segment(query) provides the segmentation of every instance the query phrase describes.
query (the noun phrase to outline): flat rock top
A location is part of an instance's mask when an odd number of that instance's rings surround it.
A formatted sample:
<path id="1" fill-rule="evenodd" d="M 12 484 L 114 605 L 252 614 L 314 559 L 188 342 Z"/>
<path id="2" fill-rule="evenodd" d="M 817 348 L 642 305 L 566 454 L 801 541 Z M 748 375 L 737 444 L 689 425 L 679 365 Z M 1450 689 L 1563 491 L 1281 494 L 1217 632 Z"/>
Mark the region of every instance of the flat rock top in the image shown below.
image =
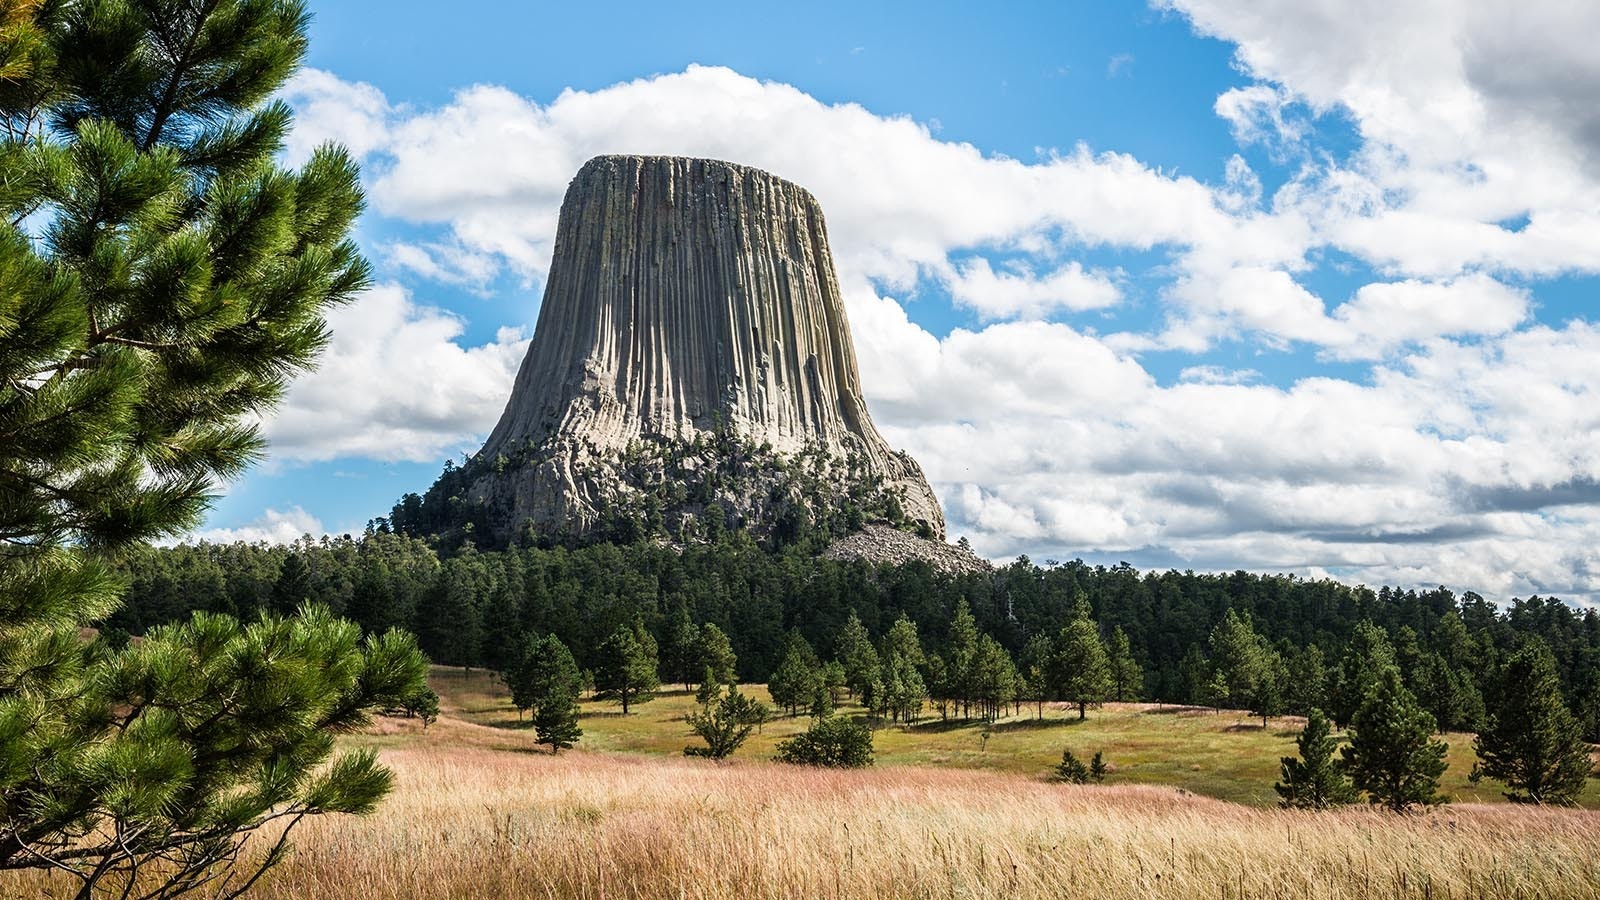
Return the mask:
<path id="1" fill-rule="evenodd" d="M 861 559 L 876 564 L 900 565 L 913 560 L 925 561 L 938 570 L 957 575 L 992 571 L 992 565 L 987 561 L 955 545 L 927 539 L 886 526 L 870 525 L 860 531 L 833 542 L 822 554 L 824 558 L 842 561 Z"/>

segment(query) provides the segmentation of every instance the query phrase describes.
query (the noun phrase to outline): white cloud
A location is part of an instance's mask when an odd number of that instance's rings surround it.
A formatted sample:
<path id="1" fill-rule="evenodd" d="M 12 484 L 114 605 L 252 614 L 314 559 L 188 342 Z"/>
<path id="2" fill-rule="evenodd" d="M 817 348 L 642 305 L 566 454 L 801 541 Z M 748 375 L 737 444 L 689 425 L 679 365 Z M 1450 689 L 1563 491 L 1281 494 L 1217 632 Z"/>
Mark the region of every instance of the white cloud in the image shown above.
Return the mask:
<path id="1" fill-rule="evenodd" d="M 1217 98 L 1214 107 L 1216 114 L 1230 123 L 1235 140 L 1242 145 L 1262 143 L 1281 149 L 1286 149 L 1300 143 L 1306 132 L 1306 122 L 1297 119 L 1290 111 L 1295 102 L 1294 96 L 1284 88 L 1261 83 L 1227 90 Z"/>
<path id="2" fill-rule="evenodd" d="M 1376 372 L 1371 385 L 1314 376 L 1285 387 L 1251 383 L 1253 373 L 1208 366 L 1188 368 L 1179 383 L 1164 387 L 1133 360 L 1062 324 L 1012 323 L 935 339 L 906 319 L 892 299 L 851 296 L 851 319 L 875 337 L 862 345 L 863 379 L 876 420 L 889 438 L 920 460 L 940 491 L 953 530 L 990 555 L 1152 554 L 1181 566 L 1336 572 L 1359 581 L 1450 584 L 1508 596 L 1537 590 L 1578 597 L 1600 594 L 1600 402 L 1600 329 L 1579 322 L 1560 329 L 1535 327 L 1469 343 L 1439 341 Z M 879 341 L 896 352 L 880 356 Z"/>
<path id="3" fill-rule="evenodd" d="M 293 76 L 283 90 L 283 97 L 295 107 L 296 124 L 286 143 L 286 155 L 291 164 L 297 165 L 304 161 L 318 145 L 331 140 L 342 144 L 357 158 L 369 155 L 388 141 L 388 121 L 392 111 L 383 93 L 370 84 L 346 82 L 324 71 L 313 69 L 302 69 Z"/>
<path id="4" fill-rule="evenodd" d="M 826 105 L 788 85 L 757 81 L 727 69 L 691 65 L 685 72 L 624 82 L 598 91 L 566 91 L 544 107 L 501 87 L 479 86 L 463 90 L 445 107 L 393 117 L 369 164 L 371 199 L 377 211 L 409 222 L 446 224 L 461 247 L 499 258 L 524 278 L 540 278 L 548 265 L 562 194 L 582 162 L 599 153 L 663 153 L 729 158 L 764 168 L 809 187 L 828 212 L 831 237 L 843 272 L 908 287 L 923 269 L 948 270 L 950 253 L 960 248 L 1003 247 L 1037 250 L 1067 236 L 1079 242 L 1140 248 L 1203 245 L 1219 255 L 1234 247 L 1253 260 L 1297 261 L 1304 250 L 1296 227 L 1230 215 L 1209 188 L 1194 179 L 1155 171 L 1128 156 L 1078 148 L 1029 163 L 983 154 L 970 144 L 937 140 L 928 126 L 902 117 L 881 117 L 853 104 Z"/>
<path id="5" fill-rule="evenodd" d="M 285 510 L 267 509 L 262 516 L 247 524 L 236 528 L 214 528 L 197 531 L 183 538 L 186 542 L 193 543 L 203 541 L 215 544 L 224 544 L 237 542 L 254 543 L 290 544 L 305 535 L 320 536 L 326 533 L 325 526 L 315 517 L 296 504 Z"/>
<path id="6" fill-rule="evenodd" d="M 1511 288 L 1479 273 L 1449 282 L 1408 281 L 1388 283 L 1373 283 L 1362 286 L 1352 300 L 1335 309 L 1335 319 L 1347 329 L 1335 339 L 1324 342 L 1341 348 L 1338 355 L 1373 358 L 1380 356 L 1385 349 L 1408 342 L 1446 335 L 1504 334 L 1522 322 L 1528 315 L 1529 298 L 1526 291 Z"/>
<path id="7" fill-rule="evenodd" d="M 417 305 L 403 287 L 387 283 L 368 290 L 351 305 L 333 311 L 327 317 L 333 340 L 316 371 L 297 380 L 281 408 L 267 420 L 265 430 L 275 458 L 302 461 L 358 456 L 384 460 L 431 460 L 486 433 L 504 408 L 518 364 L 526 350 L 526 337 L 514 329 L 501 329 L 493 341 L 469 348 L 460 343 L 465 323 L 442 309 Z"/>
<path id="8" fill-rule="evenodd" d="M 1240 62 L 1262 82 L 1222 96 L 1215 107 L 1243 141 L 1306 149 L 1302 168 L 1270 197 L 1242 157 L 1230 159 L 1221 186 L 1156 170 L 1127 155 L 1078 148 L 1021 162 L 937 138 L 931 127 L 708 66 L 560 96 L 543 106 L 497 86 L 471 87 L 437 110 L 404 110 L 349 85 L 377 212 L 447 234 L 389 247 L 396 265 L 428 278 L 481 286 L 505 269 L 534 282 L 547 270 L 562 192 L 582 161 L 600 152 L 679 153 L 737 159 L 794 179 L 816 193 L 827 214 L 868 398 L 880 427 L 922 462 L 942 494 L 952 526 L 988 554 L 1161 553 L 1178 565 L 1326 572 L 1369 582 L 1446 583 L 1488 591 L 1600 595 L 1600 334 L 1586 323 L 1531 324 L 1537 292 L 1514 286 L 1525 276 L 1600 270 L 1600 194 L 1583 162 L 1584 124 L 1542 122 L 1539 102 L 1510 114 L 1503 99 L 1532 89 L 1476 72 L 1454 14 L 1442 8 L 1444 39 L 1399 21 L 1385 3 L 1354 14 L 1329 2 L 1253 14 L 1207 0 L 1180 4 L 1202 28 L 1240 42 Z M 270 426 L 276 454 L 307 460 L 351 454 L 424 460 L 485 432 L 501 410 L 524 345 L 516 333 L 466 348 L 460 321 L 386 285 L 334 320 L 336 349 Z M 1127 306 L 1123 279 L 1069 261 L 1085 246 L 1166 251 L 1159 294 L 1170 316 L 1153 330 L 1101 336 L 1048 317 Z M 1248 354 L 1311 346 L 1323 358 L 1373 363 L 1362 379 L 1309 376 L 1274 386 L 1251 360 L 1185 359 L 1176 383 L 1164 384 L 1135 354 L 1156 350 L 1198 353 L 1236 337 Z M 935 338 L 890 297 L 931 276 L 992 325 Z M 1340 249 L 1384 273 L 1340 298 L 1311 291 L 1318 254 Z M 1343 162 L 1316 156 L 1314 118 L 1338 107 L 1362 128 L 1363 147 Z M 1497 131 L 1510 122 L 1534 128 L 1520 157 Z M 339 86 L 308 80 L 304 97 L 338 97 Z M 1518 230 L 1497 223 L 1525 212 L 1530 221 Z"/>
<path id="9" fill-rule="evenodd" d="M 997 273 L 986 259 L 979 257 L 956 265 L 945 283 L 955 301 L 976 311 L 985 319 L 1025 317 L 1038 318 L 1058 309 L 1080 310 L 1097 309 L 1113 306 L 1121 299 L 1121 292 L 1108 275 L 1084 269 L 1080 263 L 1073 262 L 1037 276 L 1029 265 L 1023 264 L 1007 265 Z"/>
<path id="10" fill-rule="evenodd" d="M 1600 225 L 1600 110 L 1591 100 L 1600 89 L 1600 63 L 1593 51 L 1593 35 L 1600 34 L 1600 4 L 1493 0 L 1483 2 L 1299 0 L 1156 0 L 1187 15 L 1201 32 L 1236 43 L 1238 64 L 1260 81 L 1219 96 L 1217 109 L 1243 141 L 1299 128 L 1283 111 L 1300 103 L 1316 114 L 1340 109 L 1357 125 L 1364 142 L 1347 162 L 1324 164 L 1280 196 L 1280 208 L 1298 208 L 1327 242 L 1400 276 L 1449 278 L 1475 268 L 1539 275 L 1600 271 L 1600 243 L 1592 239 Z M 1526 215 L 1530 226 L 1513 232 L 1497 223 Z"/>

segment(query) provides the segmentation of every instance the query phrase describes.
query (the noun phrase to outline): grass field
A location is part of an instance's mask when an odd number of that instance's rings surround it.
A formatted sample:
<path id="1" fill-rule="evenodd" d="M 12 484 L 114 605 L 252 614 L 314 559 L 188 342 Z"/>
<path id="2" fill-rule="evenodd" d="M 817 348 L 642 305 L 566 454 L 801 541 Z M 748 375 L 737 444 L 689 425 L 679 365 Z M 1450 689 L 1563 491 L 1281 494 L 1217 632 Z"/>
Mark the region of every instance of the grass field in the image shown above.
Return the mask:
<path id="1" fill-rule="evenodd" d="M 1003 771 L 1038 778 L 1060 761 L 1062 749 L 1070 749 L 1086 762 L 1096 750 L 1103 751 L 1112 771 L 1108 783 L 1175 787 L 1208 797 L 1255 805 L 1274 805 L 1280 757 L 1295 754 L 1294 740 L 1304 721 L 1293 717 L 1274 718 L 1263 731 L 1260 720 L 1240 712 L 1146 704 L 1109 704 L 1078 722 L 1076 710 L 1046 703 L 1041 721 L 1033 704 L 996 724 L 985 743 L 981 722 L 940 722 L 936 714 L 911 728 L 882 727 L 874 735 L 878 766 L 916 765 Z M 580 721 L 585 733 L 579 746 L 590 750 L 679 756 L 685 746 L 697 743 L 684 721 L 695 704 L 691 693 L 669 686 L 656 700 L 634 707 L 625 718 L 616 704 L 585 700 Z M 436 668 L 432 682 L 448 712 L 470 722 L 509 731 L 504 747 L 530 746 L 532 739 L 495 676 L 486 672 Z M 1474 761 L 1471 735 L 1448 733 L 1449 764 L 1442 791 L 1453 802 L 1502 802 L 1502 786 L 1487 780 L 1473 786 L 1467 778 Z M 805 729 L 810 719 L 802 716 L 772 720 L 735 755 L 747 759 L 770 758 L 777 742 Z M 1600 808 L 1600 781 L 1591 780 L 1583 801 L 1586 807 Z M 747 685 L 742 689 L 770 702 L 763 685 Z M 845 707 L 842 714 L 860 714 L 861 710 Z"/>
<path id="2" fill-rule="evenodd" d="M 395 793 L 370 818 L 333 818 L 301 826 L 294 854 L 258 887 L 264 898 L 639 898 L 1089 898 L 1600 898 L 1600 814 L 1467 801 L 1402 817 L 1362 807 L 1314 815 L 1266 806 L 1277 757 L 1290 746 L 1294 722 L 1276 722 L 1265 732 L 1238 715 L 1128 705 L 1101 710 L 1082 725 L 1047 707 L 1045 724 L 1003 721 L 983 748 L 978 725 L 880 729 L 878 767 L 848 772 L 814 770 L 766 762 L 774 741 L 803 727 L 804 719 L 774 721 L 733 760 L 721 763 L 681 757 L 689 738 L 681 719 L 693 698 L 669 693 L 625 718 L 608 706 L 585 704 L 583 749 L 552 756 L 536 745 L 489 677 L 436 671 L 444 715 L 425 732 L 416 721 L 386 719 L 351 742 L 376 748 L 398 777 Z M 1104 786 L 1059 786 L 1040 777 L 1064 747 L 1105 751 L 1115 770 Z M 0 897 L 70 896 L 71 884 L 36 874 L 0 876 Z M 1470 742 L 1455 738 L 1448 792 L 1461 801 L 1498 797 L 1487 783 L 1474 792 L 1464 781 Z"/>

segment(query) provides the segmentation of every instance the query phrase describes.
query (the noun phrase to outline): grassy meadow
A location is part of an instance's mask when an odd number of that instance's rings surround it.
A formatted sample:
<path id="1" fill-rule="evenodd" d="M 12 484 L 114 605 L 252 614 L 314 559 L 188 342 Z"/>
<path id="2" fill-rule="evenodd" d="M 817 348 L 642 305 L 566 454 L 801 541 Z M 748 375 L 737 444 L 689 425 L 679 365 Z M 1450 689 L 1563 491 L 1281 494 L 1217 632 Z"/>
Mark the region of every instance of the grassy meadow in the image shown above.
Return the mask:
<path id="1" fill-rule="evenodd" d="M 398 777 L 395 792 L 372 817 L 310 821 L 296 832 L 296 850 L 253 894 L 265 898 L 709 898 L 1190 897 L 1381 898 L 1600 897 L 1600 817 L 1591 811 L 1523 808 L 1500 802 L 1494 785 L 1469 786 L 1470 739 L 1454 735 L 1446 792 L 1458 803 L 1402 817 L 1361 807 L 1319 814 L 1278 810 L 1269 805 L 1278 756 L 1290 751 L 1297 722 L 1276 719 L 1266 731 L 1241 714 L 1127 704 L 1091 712 L 1087 723 L 1068 720 L 1076 713 L 1047 706 L 1042 724 L 1033 709 L 998 724 L 984 747 L 980 726 L 930 723 L 912 729 L 884 728 L 877 733 L 878 766 L 861 772 L 812 770 L 766 762 L 774 743 L 804 726 L 805 718 L 771 722 L 731 761 L 719 763 L 682 757 L 691 695 L 671 691 L 624 718 L 614 706 L 585 702 L 581 749 L 554 756 L 538 747 L 490 675 L 439 669 L 432 680 L 442 699 L 442 718 L 425 731 L 413 720 L 385 719 L 349 742 L 376 748 Z M 1065 786 L 1042 778 L 1065 745 L 1084 756 L 1103 749 L 1114 770 L 1105 785 Z M 0 896 L 71 896 L 71 884 L 36 874 L 0 876 Z"/>
<path id="2" fill-rule="evenodd" d="M 927 766 L 998 771 L 1040 780 L 1060 761 L 1062 749 L 1070 749 L 1085 762 L 1099 749 L 1112 769 L 1107 784 L 1164 786 L 1241 804 L 1265 806 L 1278 802 L 1272 786 L 1279 776 L 1279 758 L 1296 753 L 1294 741 L 1304 721 L 1295 717 L 1272 718 L 1267 728 L 1242 712 L 1140 703 L 1110 704 L 1089 711 L 1087 719 L 1079 722 L 1075 708 L 1045 703 L 1042 714 L 1032 703 L 994 725 L 985 741 L 981 722 L 941 721 L 934 710 L 913 727 L 884 726 L 876 732 L 874 742 L 878 766 Z M 665 685 L 657 698 L 622 715 L 618 705 L 586 699 L 582 705 L 583 750 L 679 756 L 685 747 L 698 742 L 684 721 L 695 705 L 693 694 L 677 685 Z M 495 675 L 484 671 L 436 668 L 431 681 L 448 716 L 505 731 L 506 746 L 531 746 L 533 738 Z M 1502 786 L 1486 780 L 1474 785 L 1467 780 L 1474 761 L 1471 734 L 1445 734 L 1451 750 L 1442 792 L 1453 802 L 1503 802 Z M 770 759 L 778 742 L 805 729 L 810 719 L 780 715 L 751 737 L 735 759 Z M 1586 807 L 1600 809 L 1600 781 L 1592 780 L 1583 800 Z M 771 704 L 763 685 L 745 685 L 741 689 Z M 859 716 L 863 711 L 845 705 L 839 713 Z"/>

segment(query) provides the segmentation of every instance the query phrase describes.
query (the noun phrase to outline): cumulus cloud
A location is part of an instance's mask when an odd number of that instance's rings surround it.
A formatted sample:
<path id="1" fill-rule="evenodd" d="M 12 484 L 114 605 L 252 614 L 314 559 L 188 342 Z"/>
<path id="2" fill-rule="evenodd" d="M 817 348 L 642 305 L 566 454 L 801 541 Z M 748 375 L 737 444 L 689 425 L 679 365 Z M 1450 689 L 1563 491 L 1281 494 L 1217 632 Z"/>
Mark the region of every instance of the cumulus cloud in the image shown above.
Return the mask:
<path id="1" fill-rule="evenodd" d="M 869 403 L 885 434 L 921 461 L 941 494 L 954 530 L 991 555 L 1124 554 L 1156 564 L 1327 573 L 1354 580 L 1448 583 L 1488 591 L 1600 596 L 1600 412 L 1600 335 L 1585 322 L 1536 324 L 1530 278 L 1600 270 L 1600 193 L 1585 162 L 1589 112 L 1558 122 L 1560 105 L 1511 102 L 1542 90 L 1526 81 L 1589 64 L 1562 50 L 1518 76 L 1488 74 L 1484 60 L 1501 58 L 1479 15 L 1440 8 L 1438 35 L 1386 4 L 1281 4 L 1256 12 L 1219 0 L 1172 0 L 1203 31 L 1237 42 L 1240 65 L 1260 82 L 1222 95 L 1215 106 L 1242 144 L 1307 153 L 1271 197 L 1242 157 L 1229 159 L 1222 185 L 1157 170 L 1126 154 L 1076 147 L 1019 161 L 939 138 L 931 127 L 708 66 L 559 96 L 544 105 L 497 86 L 469 87 L 438 109 L 400 109 L 369 89 L 312 73 L 299 82 L 303 140 L 344 135 L 365 155 L 373 209 L 434 236 L 388 246 L 391 261 L 411 276 L 481 286 L 505 271 L 537 283 L 548 268 L 562 193 L 583 159 L 604 152 L 676 153 L 731 158 L 768 169 L 810 187 L 825 207 Z M 514 332 L 472 348 L 461 343 L 462 322 L 390 285 L 375 290 L 333 323 L 336 345 L 320 373 L 302 382 L 270 428 L 275 453 L 302 460 L 354 454 L 424 460 L 487 430 L 503 405 L 525 342 Z M 1154 326 L 1100 337 L 1070 318 L 1129 305 L 1124 277 L 1072 262 L 1086 247 L 1161 252 Z M 913 322 L 898 299 L 930 277 L 987 324 L 938 337 Z M 1300 348 L 1362 369 L 1271 384 L 1254 357 Z M 1317 255 L 1331 248 L 1381 273 L 1338 297 L 1314 292 Z M 1337 109 L 1357 123 L 1363 143 L 1347 160 L 1312 154 L 1316 118 Z M 1241 359 L 1198 357 L 1226 338 L 1241 340 Z M 1181 360 L 1176 380 L 1141 355 L 1159 351 Z M 1522 155 L 1498 129 L 1527 125 Z M 339 101 L 354 104 L 348 122 L 331 113 Z"/>
<path id="2" fill-rule="evenodd" d="M 192 543 L 203 541 L 215 544 L 224 544 L 237 542 L 256 543 L 289 544 L 305 535 L 320 536 L 327 532 L 318 518 L 296 505 L 284 510 L 268 509 L 257 519 L 237 528 L 214 528 L 197 531 L 185 537 L 185 541 Z"/>
<path id="3" fill-rule="evenodd" d="M 332 311 L 327 318 L 333 339 L 315 372 L 297 379 L 281 408 L 264 423 L 274 458 L 295 461 L 327 460 L 347 455 L 386 460 L 430 461 L 488 431 L 502 411 L 528 341 L 516 329 L 502 328 L 491 343 L 463 347 L 464 322 L 442 309 L 416 304 L 406 289 L 393 283 L 372 287 L 349 306 Z"/>
<path id="4" fill-rule="evenodd" d="M 1600 65 L 1592 48 L 1592 36 L 1600 32 L 1600 4 L 1502 1 L 1401 3 L 1384 0 L 1273 0 L 1245 3 L 1234 0 L 1157 0 L 1158 5 L 1179 10 L 1203 33 L 1235 43 L 1238 65 L 1260 81 L 1222 94 L 1216 108 L 1244 141 L 1298 129 L 1283 111 L 1301 105 L 1314 112 L 1338 111 L 1351 117 L 1365 141 L 1347 162 L 1325 164 L 1280 199 L 1306 216 L 1327 242 L 1402 276 L 1448 278 L 1476 268 L 1540 275 L 1600 271 L 1600 243 L 1592 239 L 1600 225 L 1600 110 L 1591 100 L 1600 87 Z M 1511 231 L 1497 224 L 1524 215 L 1529 227 Z"/>
<path id="5" fill-rule="evenodd" d="M 1600 524 L 1600 407 L 1588 406 L 1600 389 L 1600 332 L 1577 323 L 1562 329 L 1536 328 L 1470 346 L 1443 341 L 1378 372 L 1372 385 L 1314 376 L 1285 387 L 1249 383 L 1249 375 L 1202 369 L 1167 387 L 1097 341 L 1063 326 L 1019 324 L 954 334 L 911 355 L 918 390 L 873 392 L 872 410 L 892 439 L 911 450 L 939 486 L 951 521 L 984 552 L 1071 555 L 1090 549 L 1188 566 L 1331 572 L 1360 580 L 1447 583 L 1498 592 L 1556 591 L 1581 597 L 1595 594 Z M 868 387 L 894 379 L 873 370 L 863 376 Z"/>
<path id="6" fill-rule="evenodd" d="M 371 84 L 346 82 L 327 72 L 310 68 L 298 71 L 284 88 L 283 97 L 295 107 L 296 125 L 287 140 L 285 150 L 288 161 L 295 165 L 302 163 L 320 144 L 331 141 L 342 144 L 356 157 L 366 156 L 387 143 L 389 119 L 392 111 L 384 94 Z"/>
<path id="7" fill-rule="evenodd" d="M 1056 309 L 1087 310 L 1114 306 L 1121 298 L 1121 292 L 1109 276 L 1103 273 L 1085 270 L 1081 264 L 1073 262 L 1049 272 L 1037 274 L 1027 264 L 1014 264 L 995 271 L 987 260 L 980 257 L 956 265 L 945 283 L 955 302 L 975 310 L 984 318 L 993 319 L 1023 317 L 1038 318 Z"/>

